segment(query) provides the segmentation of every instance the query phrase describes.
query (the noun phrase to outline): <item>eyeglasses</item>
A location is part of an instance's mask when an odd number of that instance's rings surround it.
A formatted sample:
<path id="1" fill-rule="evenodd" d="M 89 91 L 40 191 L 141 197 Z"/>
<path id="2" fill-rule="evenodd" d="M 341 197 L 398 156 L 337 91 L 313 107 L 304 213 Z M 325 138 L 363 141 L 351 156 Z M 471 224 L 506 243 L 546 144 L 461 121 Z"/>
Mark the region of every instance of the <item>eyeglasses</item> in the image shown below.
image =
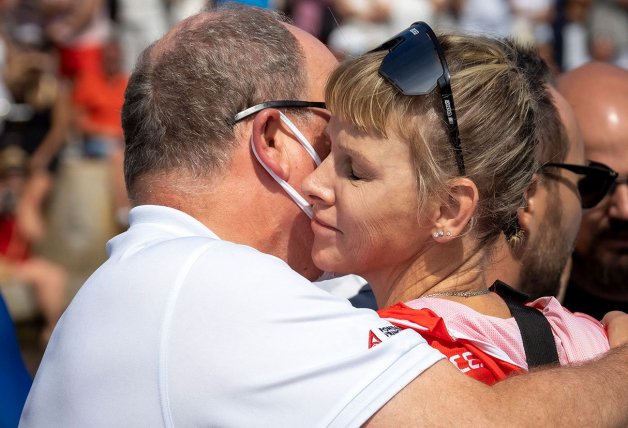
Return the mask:
<path id="1" fill-rule="evenodd" d="M 465 168 L 450 81 L 450 74 L 444 54 L 435 34 L 428 24 L 421 22 L 416 22 L 399 34 L 371 52 L 388 50 L 388 54 L 384 57 L 378 73 L 405 95 L 425 95 L 431 93 L 438 84 L 444 111 L 444 116 L 448 127 L 449 135 L 454 151 L 456 161 L 460 175 L 465 175 Z"/>
<path id="2" fill-rule="evenodd" d="M 583 176 L 578 181 L 577 185 L 581 200 L 581 204 L 582 208 L 591 208 L 598 204 L 607 194 L 612 193 L 617 181 L 618 173 L 604 164 L 597 162 L 589 161 L 588 166 L 559 163 L 549 163 L 545 164 L 540 168 L 544 170 L 547 168 L 562 168 Z"/>
<path id="3" fill-rule="evenodd" d="M 316 102 L 296 100 L 277 100 L 273 101 L 267 101 L 248 108 L 236 114 L 233 119 L 234 124 L 267 108 L 297 108 L 312 107 L 325 109 L 327 105 L 323 102 Z"/>

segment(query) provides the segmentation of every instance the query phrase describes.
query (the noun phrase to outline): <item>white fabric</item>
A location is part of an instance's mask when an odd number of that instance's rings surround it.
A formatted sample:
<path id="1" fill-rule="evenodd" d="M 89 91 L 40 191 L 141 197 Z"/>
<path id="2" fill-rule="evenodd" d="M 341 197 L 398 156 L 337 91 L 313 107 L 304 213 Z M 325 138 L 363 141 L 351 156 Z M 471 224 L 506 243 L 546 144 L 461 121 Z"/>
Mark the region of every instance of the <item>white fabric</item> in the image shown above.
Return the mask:
<path id="1" fill-rule="evenodd" d="M 220 240 L 206 227 L 188 215 L 167 207 L 141 206 L 130 211 L 130 229 L 108 242 L 109 259 L 85 283 L 59 322 L 38 371 L 20 422 L 23 427 L 211 426 L 236 427 L 356 426 L 362 423 L 420 373 L 443 357 L 413 331 L 398 331 L 372 311 L 352 308 L 348 301 L 322 291 L 290 269 L 283 261 L 247 247 Z M 371 331 L 383 342 L 369 350 Z"/>
<path id="2" fill-rule="evenodd" d="M 347 299 L 355 297 L 363 286 L 367 284 L 366 280 L 356 275 L 342 275 L 342 276 L 320 279 L 313 283 L 315 285 L 321 289 L 326 291 L 334 295 Z"/>

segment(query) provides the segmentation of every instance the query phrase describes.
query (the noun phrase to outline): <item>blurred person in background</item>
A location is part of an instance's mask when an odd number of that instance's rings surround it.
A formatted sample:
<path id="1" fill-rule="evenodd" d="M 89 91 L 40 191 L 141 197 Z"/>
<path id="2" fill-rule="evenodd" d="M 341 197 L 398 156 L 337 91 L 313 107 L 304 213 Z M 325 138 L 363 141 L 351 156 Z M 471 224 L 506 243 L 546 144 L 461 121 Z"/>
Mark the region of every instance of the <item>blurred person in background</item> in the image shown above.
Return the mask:
<path id="1" fill-rule="evenodd" d="M 82 141 L 84 155 L 89 158 L 106 159 L 109 164 L 109 172 L 116 219 L 120 227 L 126 227 L 129 208 L 129 202 L 124 184 L 123 169 L 123 136 L 120 116 L 128 77 L 127 73 L 123 71 L 120 45 L 116 39 L 112 38 L 105 45 L 103 49 L 103 62 L 98 70 L 79 76 L 75 83 L 72 96 L 74 111 L 75 128 L 79 137 Z"/>
<path id="2" fill-rule="evenodd" d="M 39 0 L 40 10 L 43 17 L 45 34 L 58 50 L 61 76 L 65 78 L 73 79 L 81 74 L 89 72 L 98 72 L 101 66 L 103 49 L 105 43 L 110 35 L 111 27 L 107 2 L 103 0 Z"/>
<path id="3" fill-rule="evenodd" d="M 511 35 L 513 24 L 513 14 L 508 0 L 454 0 L 453 3 L 458 21 L 459 29 L 464 32 L 505 37 Z"/>
<path id="4" fill-rule="evenodd" d="M 613 63 L 621 67 L 628 69 L 628 0 L 601 0 L 596 2 L 592 6 L 589 21 L 589 47 L 592 60 Z"/>
<path id="5" fill-rule="evenodd" d="M 552 69 L 558 70 L 558 66 L 556 62 L 554 48 L 554 32 L 552 26 L 556 16 L 556 0 L 510 0 L 513 19 L 511 34 L 515 39 L 521 43 L 527 43 L 535 45 L 540 55 Z"/>
<path id="6" fill-rule="evenodd" d="M 131 72 L 137 58 L 143 49 L 163 35 L 168 30 L 169 22 L 166 5 L 163 0 L 117 0 L 117 12 L 116 17 L 123 56 L 123 68 L 127 73 Z"/>
<path id="7" fill-rule="evenodd" d="M 599 205 L 588 210 L 584 214 L 573 257 L 573 267 L 564 302 L 567 308 L 589 314 L 599 319 L 609 310 L 628 310 L 628 101 L 628 71 L 606 63 L 590 63 L 559 76 L 559 90 L 573 107 L 583 134 L 586 158 L 608 164 L 620 174 L 611 192 Z"/>
<path id="8" fill-rule="evenodd" d="M 215 0 L 165 0 L 169 13 L 170 24 L 171 26 L 188 17 L 199 12 L 205 5 L 219 3 Z M 271 6 L 272 1 L 270 2 L 266 0 L 256 0 L 258 1 L 247 2 L 251 5 L 256 6 Z"/>
<path id="9" fill-rule="evenodd" d="M 291 0 L 286 2 L 283 8 L 284 13 L 291 17 L 295 25 L 311 34 L 326 44 L 327 42 L 329 33 L 337 26 L 331 6 L 334 0 Z"/>
<path id="10" fill-rule="evenodd" d="M 558 21 L 558 30 L 562 39 L 562 70 L 571 70 L 593 60 L 612 63 L 624 68 L 628 68 L 628 2 L 624 0 L 565 0 L 561 5 L 560 15 L 564 18 Z"/>
<path id="11" fill-rule="evenodd" d="M 328 44 L 331 50 L 341 55 L 349 57 L 359 55 L 379 45 L 382 41 L 392 36 L 407 26 L 408 22 L 421 20 L 430 22 L 433 18 L 434 8 L 431 0 L 407 0 L 403 1 L 389 0 L 333 0 L 331 5 L 339 18 L 339 24 L 329 35 Z"/>
<path id="12" fill-rule="evenodd" d="M 67 273 L 62 267 L 32 253 L 32 246 L 36 241 L 29 233 L 29 229 L 20 215 L 18 207 L 28 185 L 28 167 L 26 153 L 17 146 L 11 145 L 0 149 L 0 281 L 4 284 L 13 284 L 17 286 L 31 286 L 34 292 L 34 296 L 45 322 L 44 328 L 41 334 L 41 340 L 42 346 L 46 344 L 56 323 L 65 308 L 66 302 Z"/>
<path id="13" fill-rule="evenodd" d="M 0 146 L 17 145 L 29 156 L 29 179 L 21 203 L 20 216 L 29 230 L 29 236 L 37 242 L 45 236 L 45 226 L 43 218 L 43 205 L 53 185 L 58 170 L 60 153 L 66 141 L 70 127 L 71 112 L 67 85 L 57 78 L 55 58 L 39 46 L 14 38 L 5 76 L 11 95 L 13 104 L 11 108 L 19 108 L 23 113 L 5 122 L 5 129 L 0 135 Z"/>
<path id="14" fill-rule="evenodd" d="M 533 44 L 541 42 L 544 44 L 551 42 L 552 34 L 551 23 L 553 19 L 556 5 L 556 0 L 510 0 L 510 3 L 513 16 L 513 26 L 511 31 L 511 35 L 520 42 Z"/>
<path id="15" fill-rule="evenodd" d="M 562 19 L 559 26 L 559 31 L 562 42 L 562 49 L 560 53 L 561 59 L 561 69 L 567 70 L 578 66 L 588 61 L 589 59 L 587 21 L 592 1 L 590 0 L 564 0 L 561 11 L 562 15 Z"/>
<path id="16" fill-rule="evenodd" d="M 32 378 L 26 368 L 20 352 L 13 322 L 7 307 L 1 293 L 0 296 L 0 380 L 0 426 L 5 427 L 16 427 L 17 425 L 32 382 Z"/>

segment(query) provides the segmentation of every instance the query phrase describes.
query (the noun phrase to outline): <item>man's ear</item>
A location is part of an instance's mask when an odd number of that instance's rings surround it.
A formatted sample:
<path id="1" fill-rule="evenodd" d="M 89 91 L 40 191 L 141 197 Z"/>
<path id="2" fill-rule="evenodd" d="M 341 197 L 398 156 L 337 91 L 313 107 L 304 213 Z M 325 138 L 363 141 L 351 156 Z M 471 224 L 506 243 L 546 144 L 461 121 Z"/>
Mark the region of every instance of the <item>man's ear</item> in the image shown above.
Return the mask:
<path id="1" fill-rule="evenodd" d="M 517 216 L 519 225 L 525 232 L 526 236 L 530 236 L 531 231 L 536 230 L 542 220 L 539 215 L 539 203 L 541 188 L 540 178 L 538 174 L 535 174 L 524 194 L 524 206 L 517 211 Z"/>
<path id="2" fill-rule="evenodd" d="M 447 200 L 439 205 L 435 217 L 435 229 L 433 233 L 442 231 L 445 233 L 440 235 L 442 239 L 453 238 L 461 235 L 465 233 L 465 229 L 473 217 L 476 211 L 479 199 L 479 193 L 477 187 L 473 181 L 467 178 L 457 178 L 450 183 L 449 188 L 450 194 Z"/>
<path id="3" fill-rule="evenodd" d="M 281 123 L 279 111 L 275 109 L 266 109 L 258 112 L 253 121 L 253 128 L 251 136 L 253 146 L 262 163 L 272 170 L 278 177 L 287 181 L 290 175 L 290 167 L 289 156 L 286 150 L 286 136 L 281 130 Z"/>

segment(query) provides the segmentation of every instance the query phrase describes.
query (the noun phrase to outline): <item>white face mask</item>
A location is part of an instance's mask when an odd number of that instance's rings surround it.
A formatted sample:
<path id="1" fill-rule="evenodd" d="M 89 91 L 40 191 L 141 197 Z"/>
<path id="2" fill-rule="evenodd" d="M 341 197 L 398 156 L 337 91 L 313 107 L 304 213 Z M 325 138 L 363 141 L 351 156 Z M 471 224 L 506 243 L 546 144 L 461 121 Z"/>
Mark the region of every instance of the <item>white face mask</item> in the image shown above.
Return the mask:
<path id="1" fill-rule="evenodd" d="M 290 197 L 305 213 L 309 218 L 313 218 L 313 211 L 311 205 L 289 184 L 284 180 L 275 174 L 260 158 L 251 137 L 251 146 L 254 154 L 257 160 Z M 279 112 L 281 121 L 286 125 L 306 150 L 318 166 L 320 165 L 321 161 L 313 147 L 306 138 L 292 122 L 283 113 Z"/>

